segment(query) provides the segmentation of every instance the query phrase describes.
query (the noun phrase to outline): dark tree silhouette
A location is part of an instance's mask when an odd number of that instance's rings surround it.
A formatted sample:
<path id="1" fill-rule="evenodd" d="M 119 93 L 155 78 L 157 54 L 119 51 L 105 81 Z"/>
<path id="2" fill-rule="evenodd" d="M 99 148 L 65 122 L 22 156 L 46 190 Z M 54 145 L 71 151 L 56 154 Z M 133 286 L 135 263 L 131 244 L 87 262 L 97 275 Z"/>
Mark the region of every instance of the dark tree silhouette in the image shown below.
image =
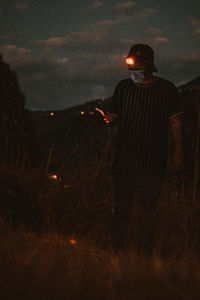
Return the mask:
<path id="1" fill-rule="evenodd" d="M 32 128 L 28 111 L 24 109 L 25 103 L 25 97 L 20 88 L 17 78 L 16 72 L 13 71 L 8 64 L 4 62 L 1 53 L 0 56 L 0 163 L 10 163 L 14 164 L 25 165 L 30 158 L 30 152 L 33 134 L 33 130 Z"/>

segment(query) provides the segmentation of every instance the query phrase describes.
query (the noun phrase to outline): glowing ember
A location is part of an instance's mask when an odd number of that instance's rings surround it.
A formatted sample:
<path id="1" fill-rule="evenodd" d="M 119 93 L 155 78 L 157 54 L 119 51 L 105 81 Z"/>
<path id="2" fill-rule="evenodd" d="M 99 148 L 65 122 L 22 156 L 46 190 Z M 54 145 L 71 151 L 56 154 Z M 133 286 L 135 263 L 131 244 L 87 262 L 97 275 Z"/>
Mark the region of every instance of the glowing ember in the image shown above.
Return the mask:
<path id="1" fill-rule="evenodd" d="M 58 176 L 55 174 L 51 175 L 48 177 L 52 180 L 58 180 Z"/>
<path id="2" fill-rule="evenodd" d="M 99 111 L 104 118 L 103 120 L 105 121 L 107 125 L 110 123 L 106 118 L 105 116 L 106 116 L 104 112 L 102 112 L 104 111 L 96 107 L 95 110 Z"/>
<path id="3" fill-rule="evenodd" d="M 53 112 L 51 112 L 50 115 L 53 116 L 56 114 Z"/>
<path id="4" fill-rule="evenodd" d="M 77 243 L 76 240 L 72 239 L 71 238 L 70 243 L 71 245 L 75 245 Z"/>
<path id="5" fill-rule="evenodd" d="M 95 107 L 95 110 L 99 111 L 103 117 L 105 117 L 105 113 L 100 109 Z"/>
<path id="6" fill-rule="evenodd" d="M 83 111 L 82 110 L 80 114 L 83 115 L 84 115 L 85 112 Z"/>
<path id="7" fill-rule="evenodd" d="M 109 123 L 109 122 L 105 117 L 104 120 L 108 125 Z"/>

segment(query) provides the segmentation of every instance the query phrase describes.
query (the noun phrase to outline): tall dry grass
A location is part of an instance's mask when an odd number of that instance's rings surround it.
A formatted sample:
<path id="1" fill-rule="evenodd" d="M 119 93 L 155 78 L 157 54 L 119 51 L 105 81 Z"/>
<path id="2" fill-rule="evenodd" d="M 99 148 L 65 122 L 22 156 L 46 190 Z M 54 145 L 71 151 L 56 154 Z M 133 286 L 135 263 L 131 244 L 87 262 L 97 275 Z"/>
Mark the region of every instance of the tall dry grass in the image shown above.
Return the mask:
<path id="1" fill-rule="evenodd" d="M 77 157 L 78 163 L 70 171 L 65 169 L 65 160 L 56 171 L 60 179 L 54 181 L 49 178 L 49 167 L 52 160 L 56 162 L 57 158 L 53 153 L 52 149 L 43 166 L 33 169 L 5 164 L 0 164 L 0 214 L 2 219 L 0 240 L 1 262 L 1 294 L 3 299 L 138 299 L 196 299 L 199 295 L 199 252 L 200 240 L 199 235 L 200 221 L 199 217 L 200 207 L 199 197 L 200 193 L 199 149 L 200 117 L 200 110 L 198 105 L 198 117 L 189 160 L 189 168 L 186 173 L 177 177 L 173 172 L 172 149 L 172 140 L 169 149 L 168 174 L 158 205 L 160 220 L 157 230 L 155 245 L 155 255 L 149 259 L 136 255 L 136 247 L 133 234 L 136 229 L 134 219 L 134 211 L 127 240 L 130 247 L 127 253 L 121 253 L 117 256 L 113 253 L 111 248 L 104 249 L 105 244 L 109 241 L 109 225 L 113 202 L 112 179 L 109 173 L 110 163 L 112 156 L 112 129 L 108 127 L 105 146 L 100 159 L 96 159 L 87 169 L 85 166 L 86 154 L 81 144 L 76 144 L 73 155 Z M 77 240 L 77 244 L 72 246 L 69 242 L 70 237 Z M 68 162 L 72 156 L 66 158 Z"/>
<path id="2" fill-rule="evenodd" d="M 0 239 L 1 241 L 0 254 L 1 258 L 0 262 L 1 278 L 0 285 L 1 295 L 1 299 L 66 299 L 70 300 L 91 299 L 125 300 L 158 299 L 162 300 L 169 299 L 199 299 L 200 295 L 200 289 L 199 285 L 200 275 L 199 261 L 193 256 L 183 254 L 178 258 L 162 259 L 158 256 L 154 256 L 150 258 L 145 258 L 135 254 L 134 249 L 130 249 L 128 252 L 115 255 L 111 248 L 103 250 L 98 247 L 93 240 L 87 238 L 83 239 L 78 239 L 76 244 L 71 244 L 70 240 L 73 236 L 64 236 L 56 234 L 44 234 L 39 237 L 37 234 L 27 233 L 22 226 L 12 230 L 8 225 L 1 223 Z"/>

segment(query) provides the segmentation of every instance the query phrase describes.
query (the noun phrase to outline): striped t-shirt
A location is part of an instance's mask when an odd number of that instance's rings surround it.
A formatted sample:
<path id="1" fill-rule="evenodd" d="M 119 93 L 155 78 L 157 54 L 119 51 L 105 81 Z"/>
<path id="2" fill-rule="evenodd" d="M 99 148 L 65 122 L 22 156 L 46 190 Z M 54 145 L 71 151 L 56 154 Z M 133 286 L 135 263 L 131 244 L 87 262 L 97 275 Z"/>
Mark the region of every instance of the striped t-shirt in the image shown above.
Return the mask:
<path id="1" fill-rule="evenodd" d="M 119 82 L 115 89 L 109 109 L 109 112 L 117 114 L 119 118 L 115 143 L 115 153 L 112 168 L 112 172 L 121 171 L 130 171 L 136 174 L 153 176 L 161 178 L 166 178 L 166 170 L 168 150 L 168 135 L 170 126 L 169 117 L 180 112 L 180 99 L 178 90 L 173 83 L 160 77 L 154 76 L 154 80 L 151 84 L 144 86 L 138 86 L 130 79 L 126 79 Z"/>

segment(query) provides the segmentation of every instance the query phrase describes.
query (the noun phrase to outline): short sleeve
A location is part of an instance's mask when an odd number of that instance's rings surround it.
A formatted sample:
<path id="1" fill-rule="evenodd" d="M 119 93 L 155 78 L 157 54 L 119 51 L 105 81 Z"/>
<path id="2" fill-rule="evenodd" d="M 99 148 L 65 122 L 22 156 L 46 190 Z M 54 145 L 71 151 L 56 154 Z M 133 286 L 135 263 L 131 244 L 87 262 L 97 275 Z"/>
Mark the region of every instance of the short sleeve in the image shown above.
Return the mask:
<path id="1" fill-rule="evenodd" d="M 173 116 L 179 115 L 183 113 L 183 109 L 181 104 L 181 100 L 178 89 L 174 86 L 173 87 L 173 88 L 171 92 L 170 99 L 170 117 L 175 117 Z"/>
<path id="2" fill-rule="evenodd" d="M 120 84 L 118 84 L 115 89 L 113 94 L 112 99 L 109 106 L 109 112 L 115 114 L 119 116 L 120 114 L 120 101 L 121 103 L 120 98 L 121 98 L 120 95 L 121 93 L 120 92 L 121 88 L 120 90 Z"/>

